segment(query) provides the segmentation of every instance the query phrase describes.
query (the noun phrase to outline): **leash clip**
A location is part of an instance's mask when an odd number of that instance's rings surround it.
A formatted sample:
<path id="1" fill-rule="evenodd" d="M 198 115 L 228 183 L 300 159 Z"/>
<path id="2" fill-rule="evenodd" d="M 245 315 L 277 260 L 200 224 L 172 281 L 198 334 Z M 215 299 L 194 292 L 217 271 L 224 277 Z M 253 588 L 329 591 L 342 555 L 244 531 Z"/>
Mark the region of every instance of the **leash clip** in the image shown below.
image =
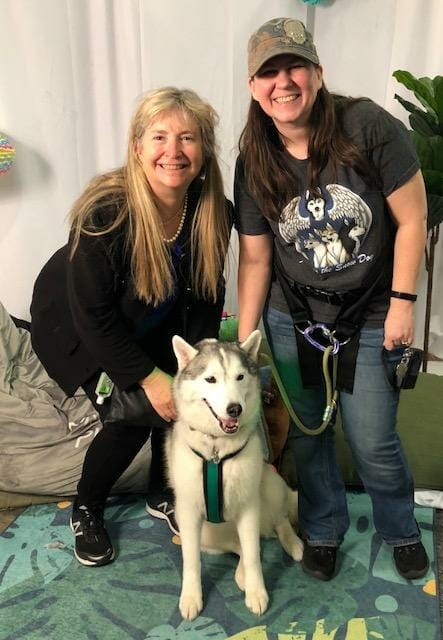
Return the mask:
<path id="1" fill-rule="evenodd" d="M 336 400 L 332 399 L 330 404 L 328 404 L 325 408 L 322 420 L 328 423 L 332 420 L 331 419 L 335 413 L 337 407 Z"/>

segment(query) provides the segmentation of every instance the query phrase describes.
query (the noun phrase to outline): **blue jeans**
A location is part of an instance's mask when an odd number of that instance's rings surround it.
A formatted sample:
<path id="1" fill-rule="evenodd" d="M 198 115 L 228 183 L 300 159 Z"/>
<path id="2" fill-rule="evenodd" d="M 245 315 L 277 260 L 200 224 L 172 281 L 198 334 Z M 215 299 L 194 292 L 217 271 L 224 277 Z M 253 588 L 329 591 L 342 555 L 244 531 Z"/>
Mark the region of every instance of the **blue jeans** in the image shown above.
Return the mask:
<path id="1" fill-rule="evenodd" d="M 413 480 L 396 429 L 396 420 L 399 392 L 393 389 L 388 380 L 382 358 L 383 329 L 362 328 L 356 366 L 353 394 L 341 392 L 339 402 L 344 434 L 352 452 L 355 466 L 372 503 L 375 528 L 387 544 L 396 546 L 414 543 L 420 539 L 420 533 L 414 515 L 414 491 Z M 320 436 L 305 435 L 291 422 L 289 444 L 295 460 L 299 484 L 299 522 L 310 543 L 316 545 L 339 546 L 349 526 L 345 487 L 336 461 L 334 428 L 331 424 Z M 308 428 L 314 428 L 321 424 L 325 401 L 324 390 L 303 390 L 300 376 L 296 340 L 291 316 L 268 307 L 264 315 L 264 324 L 275 363 L 296 414 Z M 397 349 L 387 353 L 389 367 L 393 369 L 401 356 L 403 350 Z"/>

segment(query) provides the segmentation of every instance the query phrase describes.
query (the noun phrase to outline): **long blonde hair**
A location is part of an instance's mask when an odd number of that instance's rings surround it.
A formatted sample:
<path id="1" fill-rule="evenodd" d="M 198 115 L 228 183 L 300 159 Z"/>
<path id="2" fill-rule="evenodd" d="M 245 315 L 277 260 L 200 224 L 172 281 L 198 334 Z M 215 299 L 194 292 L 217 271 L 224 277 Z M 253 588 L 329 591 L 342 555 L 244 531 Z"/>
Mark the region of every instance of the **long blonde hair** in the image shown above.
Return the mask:
<path id="1" fill-rule="evenodd" d="M 217 296 L 217 285 L 222 272 L 229 242 L 230 228 L 226 210 L 222 178 L 216 155 L 215 127 L 218 121 L 216 111 L 191 90 L 166 87 L 149 92 L 143 96 L 130 124 L 126 164 L 119 169 L 94 178 L 74 205 L 70 213 L 73 236 L 71 257 L 75 254 L 81 234 L 100 235 L 108 233 L 127 221 L 128 234 L 127 245 L 131 250 L 131 269 L 137 297 L 149 304 L 157 305 L 171 294 L 174 286 L 170 251 L 162 237 L 160 216 L 150 187 L 137 156 L 136 150 L 148 125 L 161 114 L 179 111 L 193 119 L 199 127 L 203 146 L 202 189 L 193 222 L 191 235 L 192 275 L 192 288 L 198 296 L 215 301 Z M 102 206 L 109 204 L 117 204 L 118 214 L 114 221 L 104 229 L 93 228 L 92 215 L 98 203 Z"/>

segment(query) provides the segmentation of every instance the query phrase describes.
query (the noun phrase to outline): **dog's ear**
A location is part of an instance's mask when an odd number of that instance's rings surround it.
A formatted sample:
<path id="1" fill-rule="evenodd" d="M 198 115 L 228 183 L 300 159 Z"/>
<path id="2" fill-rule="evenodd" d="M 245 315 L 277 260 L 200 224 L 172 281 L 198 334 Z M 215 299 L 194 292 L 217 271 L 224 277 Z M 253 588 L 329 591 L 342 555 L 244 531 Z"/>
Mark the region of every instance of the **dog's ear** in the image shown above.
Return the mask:
<path id="1" fill-rule="evenodd" d="M 254 362 L 257 362 L 261 341 L 261 332 L 257 329 L 251 333 L 245 341 L 240 344 L 241 349 L 245 351 Z"/>
<path id="2" fill-rule="evenodd" d="M 174 352 L 177 359 L 179 371 L 183 369 L 195 356 L 199 352 L 184 340 L 184 339 L 177 335 L 173 335 L 172 342 Z"/>

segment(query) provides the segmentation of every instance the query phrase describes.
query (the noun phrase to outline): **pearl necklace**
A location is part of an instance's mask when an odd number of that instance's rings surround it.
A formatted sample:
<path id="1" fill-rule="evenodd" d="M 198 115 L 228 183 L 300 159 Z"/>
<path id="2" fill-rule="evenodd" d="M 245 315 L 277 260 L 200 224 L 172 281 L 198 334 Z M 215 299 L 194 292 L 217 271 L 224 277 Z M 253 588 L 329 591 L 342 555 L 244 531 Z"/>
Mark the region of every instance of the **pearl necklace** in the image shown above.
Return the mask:
<path id="1" fill-rule="evenodd" d="M 181 232 L 185 221 L 187 211 L 188 199 L 188 195 L 186 192 L 183 208 L 182 214 L 176 233 L 170 238 L 168 238 L 162 237 L 163 241 L 168 244 L 172 244 L 177 239 Z"/>

